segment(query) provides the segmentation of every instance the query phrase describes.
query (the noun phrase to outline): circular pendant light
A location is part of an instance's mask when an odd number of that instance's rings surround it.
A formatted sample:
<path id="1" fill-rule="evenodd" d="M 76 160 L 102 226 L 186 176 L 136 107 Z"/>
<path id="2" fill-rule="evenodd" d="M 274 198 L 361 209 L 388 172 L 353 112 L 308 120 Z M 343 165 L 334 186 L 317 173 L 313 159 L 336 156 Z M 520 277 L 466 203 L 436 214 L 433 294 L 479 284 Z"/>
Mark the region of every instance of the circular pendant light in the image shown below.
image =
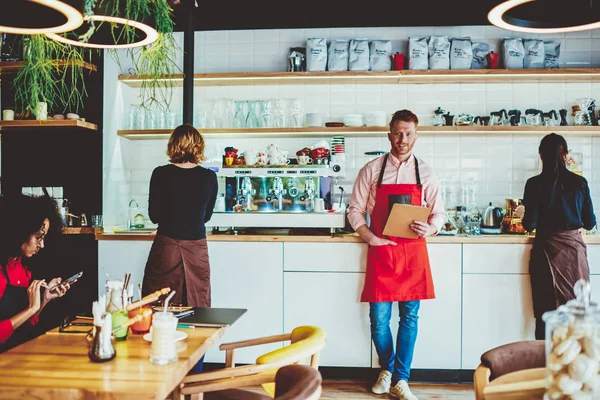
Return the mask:
<path id="1" fill-rule="evenodd" d="M 546 34 L 566 32 L 573 32 L 600 28 L 600 0 L 586 0 L 570 0 L 566 2 L 562 0 L 507 0 L 493 8 L 488 14 L 488 20 L 494 25 L 500 28 L 513 31 L 540 34 Z"/>
<path id="2" fill-rule="evenodd" d="M 0 16 L 0 33 L 19 34 L 25 34 L 30 35 L 34 34 L 57 33 L 72 31 L 82 25 L 83 21 L 83 14 L 72 4 L 76 4 L 79 8 L 83 9 L 83 1 L 36 0 L 18 0 L 16 1 L 10 1 L 10 4 L 4 4 Z"/>
<path id="3" fill-rule="evenodd" d="M 158 34 L 156 30 L 147 24 L 132 20 L 118 17 L 102 15 L 90 15 L 84 17 L 84 24 L 74 31 L 61 35 L 52 33 L 46 35 L 50 38 L 59 42 L 75 46 L 99 49 L 122 49 L 146 46 L 157 40 Z M 79 38 L 87 33 L 91 27 L 90 22 L 94 23 L 95 31 L 90 37 L 88 41 L 84 41 Z M 126 39 L 131 37 L 123 32 L 126 27 L 130 27 L 135 29 L 134 40 L 132 43 Z"/>

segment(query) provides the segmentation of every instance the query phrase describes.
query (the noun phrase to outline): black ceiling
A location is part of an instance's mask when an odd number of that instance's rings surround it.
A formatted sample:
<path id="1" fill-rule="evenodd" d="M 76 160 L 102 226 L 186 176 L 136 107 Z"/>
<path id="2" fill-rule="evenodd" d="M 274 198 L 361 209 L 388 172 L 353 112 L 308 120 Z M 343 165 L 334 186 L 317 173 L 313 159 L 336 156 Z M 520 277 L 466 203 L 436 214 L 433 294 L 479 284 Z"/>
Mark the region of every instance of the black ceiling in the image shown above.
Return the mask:
<path id="1" fill-rule="evenodd" d="M 487 14 L 492 7 L 502 2 L 502 0 L 371 0 L 364 1 L 318 0 L 197 0 L 199 6 L 195 11 L 195 30 L 277 29 L 290 28 L 360 27 L 407 26 L 447 26 L 470 25 L 489 25 Z M 176 9 L 177 30 L 183 30 L 184 26 L 190 0 L 180 0 L 183 4 Z"/>

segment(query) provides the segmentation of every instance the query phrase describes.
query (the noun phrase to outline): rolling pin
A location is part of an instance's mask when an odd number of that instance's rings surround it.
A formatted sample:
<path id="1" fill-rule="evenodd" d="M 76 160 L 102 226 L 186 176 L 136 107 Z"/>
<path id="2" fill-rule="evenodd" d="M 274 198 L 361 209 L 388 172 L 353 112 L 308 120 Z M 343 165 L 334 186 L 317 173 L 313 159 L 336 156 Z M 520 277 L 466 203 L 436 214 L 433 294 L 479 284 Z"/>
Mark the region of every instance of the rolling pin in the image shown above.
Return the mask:
<path id="1" fill-rule="evenodd" d="M 158 301 L 161 295 L 167 294 L 172 290 L 169 288 L 163 288 L 144 297 L 140 300 L 136 302 L 129 304 L 126 308 L 127 311 L 130 311 L 136 308 L 138 308 L 154 302 Z"/>

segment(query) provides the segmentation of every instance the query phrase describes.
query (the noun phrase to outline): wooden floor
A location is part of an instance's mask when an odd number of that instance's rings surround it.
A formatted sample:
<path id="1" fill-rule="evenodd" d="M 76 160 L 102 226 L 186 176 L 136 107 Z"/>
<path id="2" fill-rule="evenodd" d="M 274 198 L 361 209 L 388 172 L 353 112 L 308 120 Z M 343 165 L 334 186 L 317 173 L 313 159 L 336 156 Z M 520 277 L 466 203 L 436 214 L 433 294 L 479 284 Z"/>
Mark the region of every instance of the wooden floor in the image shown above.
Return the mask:
<path id="1" fill-rule="evenodd" d="M 375 395 L 370 392 L 371 383 L 348 380 L 326 380 L 323 384 L 323 393 L 321 399 L 325 400 L 332 399 L 347 399 L 351 400 L 376 399 L 391 399 L 390 395 Z M 417 396 L 419 400 L 441 399 L 454 400 L 474 400 L 473 384 L 433 384 L 411 383 L 410 386 L 413 393 Z M 261 392 L 260 388 L 255 391 Z"/>

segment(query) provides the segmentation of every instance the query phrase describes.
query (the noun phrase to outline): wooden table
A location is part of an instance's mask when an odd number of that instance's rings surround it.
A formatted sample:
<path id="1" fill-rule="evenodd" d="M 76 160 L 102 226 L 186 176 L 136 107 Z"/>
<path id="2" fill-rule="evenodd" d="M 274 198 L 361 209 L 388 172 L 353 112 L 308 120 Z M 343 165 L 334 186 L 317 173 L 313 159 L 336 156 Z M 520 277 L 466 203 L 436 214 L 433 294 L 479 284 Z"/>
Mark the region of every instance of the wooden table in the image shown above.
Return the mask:
<path id="1" fill-rule="evenodd" d="M 484 396 L 484 400 L 535 400 L 542 399 L 545 392 L 545 368 L 537 368 L 533 369 L 529 369 L 513 372 L 502 376 L 489 383 L 483 390 Z"/>
<path id="2" fill-rule="evenodd" d="M 149 363 L 150 343 L 143 340 L 142 336 L 129 334 L 128 340 L 116 343 L 117 357 L 108 363 L 93 363 L 88 359 L 85 335 L 66 333 L 50 332 L 0 355 L 0 399 L 48 399 L 52 400 L 122 399 L 165 399 L 177 386 L 208 349 L 216 343 L 224 332 L 224 328 L 198 328 L 181 330 L 188 334 L 187 339 L 177 343 L 179 362 L 159 366 Z"/>

